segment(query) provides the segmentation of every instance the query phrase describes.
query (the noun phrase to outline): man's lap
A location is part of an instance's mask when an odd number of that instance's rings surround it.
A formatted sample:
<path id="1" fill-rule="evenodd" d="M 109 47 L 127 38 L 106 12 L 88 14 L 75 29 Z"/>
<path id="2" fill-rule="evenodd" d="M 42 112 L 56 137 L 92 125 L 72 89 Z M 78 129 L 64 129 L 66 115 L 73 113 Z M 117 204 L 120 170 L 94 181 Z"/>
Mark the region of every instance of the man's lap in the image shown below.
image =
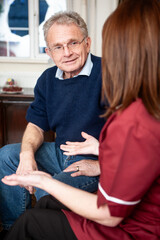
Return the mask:
<path id="1" fill-rule="evenodd" d="M 68 173 L 62 171 L 71 164 L 84 158 L 83 156 L 67 156 L 63 155 L 63 151 L 53 142 L 44 142 L 40 148 L 36 151 L 35 157 L 38 167 L 39 171 L 44 171 L 52 175 L 54 179 L 56 179 L 70 185 L 87 191 L 92 192 L 96 191 L 98 183 L 98 177 L 91 177 L 83 176 L 73 177 L 72 178 L 71 173 L 72 172 Z M 17 168 L 19 163 L 19 156 L 21 145 L 20 143 L 16 143 L 18 144 L 13 144 L 7 145 L 3 148 L 0 151 L 0 158 L 4 161 L 0 161 L 3 169 L 3 174 L 9 175 L 16 171 Z M 37 189 L 37 199 L 47 194 L 43 191 L 39 189 Z M 6 167 L 2 166 L 5 161 Z"/>

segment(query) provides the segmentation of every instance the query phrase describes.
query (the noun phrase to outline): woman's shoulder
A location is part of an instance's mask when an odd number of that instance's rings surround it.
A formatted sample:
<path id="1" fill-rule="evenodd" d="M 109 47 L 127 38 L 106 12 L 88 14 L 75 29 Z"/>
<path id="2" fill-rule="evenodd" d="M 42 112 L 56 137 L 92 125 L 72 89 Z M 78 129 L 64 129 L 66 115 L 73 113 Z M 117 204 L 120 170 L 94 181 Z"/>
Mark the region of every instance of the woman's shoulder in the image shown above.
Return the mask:
<path id="1" fill-rule="evenodd" d="M 156 120 L 147 110 L 144 105 L 141 99 L 137 99 L 136 101 L 129 105 L 126 109 L 119 113 L 118 111 L 112 115 L 111 116 L 108 120 L 103 129 L 103 132 L 113 133 L 114 132 L 122 132 L 124 133 L 131 132 L 135 134 L 142 134 L 143 137 L 151 136 L 158 140 L 160 143 L 160 121 Z"/>
<path id="2" fill-rule="evenodd" d="M 160 138 L 160 120 L 155 119 L 147 110 L 141 99 L 138 99 L 134 102 L 126 109 L 124 111 L 121 115 L 119 119 L 122 125 L 122 123 L 124 124 L 128 122 L 129 125 L 129 122 L 136 125 L 138 124 L 142 126 L 144 128 L 148 129 L 149 131 L 153 131 L 158 133 L 158 134 Z"/>

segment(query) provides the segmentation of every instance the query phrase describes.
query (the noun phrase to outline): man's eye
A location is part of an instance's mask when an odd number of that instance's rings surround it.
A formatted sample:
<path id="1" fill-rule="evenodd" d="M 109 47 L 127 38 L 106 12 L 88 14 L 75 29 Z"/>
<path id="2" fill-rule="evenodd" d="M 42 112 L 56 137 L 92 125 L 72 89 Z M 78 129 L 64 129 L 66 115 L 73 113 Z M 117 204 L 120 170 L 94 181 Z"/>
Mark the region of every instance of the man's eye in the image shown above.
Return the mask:
<path id="1" fill-rule="evenodd" d="M 54 50 L 58 50 L 62 49 L 62 46 L 58 46 L 54 47 Z"/>
<path id="2" fill-rule="evenodd" d="M 69 44 L 71 45 L 77 45 L 78 43 L 78 41 L 74 41 Z"/>

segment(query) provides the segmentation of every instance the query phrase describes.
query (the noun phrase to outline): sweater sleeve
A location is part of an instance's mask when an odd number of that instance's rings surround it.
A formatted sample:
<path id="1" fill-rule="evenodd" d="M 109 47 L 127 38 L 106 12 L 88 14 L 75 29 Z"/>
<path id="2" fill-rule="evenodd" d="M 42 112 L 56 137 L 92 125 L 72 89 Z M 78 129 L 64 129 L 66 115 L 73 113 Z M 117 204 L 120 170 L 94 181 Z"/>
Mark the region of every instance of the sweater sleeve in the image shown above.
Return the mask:
<path id="1" fill-rule="evenodd" d="M 40 77 L 37 82 L 36 87 L 35 85 L 34 92 L 35 98 L 34 100 L 29 107 L 27 111 L 26 117 L 27 121 L 32 123 L 38 126 L 45 131 L 47 131 L 51 128 L 49 126 L 48 119 L 46 109 L 46 80 L 45 82 L 46 74 L 46 70 Z"/>

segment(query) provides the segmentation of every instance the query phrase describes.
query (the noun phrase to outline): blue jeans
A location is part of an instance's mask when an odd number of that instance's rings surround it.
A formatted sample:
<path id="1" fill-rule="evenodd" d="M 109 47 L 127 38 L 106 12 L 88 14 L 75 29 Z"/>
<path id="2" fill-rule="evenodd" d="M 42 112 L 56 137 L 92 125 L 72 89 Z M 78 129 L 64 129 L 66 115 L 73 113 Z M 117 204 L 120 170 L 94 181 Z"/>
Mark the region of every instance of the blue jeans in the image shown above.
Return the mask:
<path id="1" fill-rule="evenodd" d="M 85 156 L 67 156 L 63 155 L 63 151 L 60 150 L 54 142 L 51 143 L 44 143 L 38 150 L 35 155 L 36 162 L 40 171 L 44 171 L 52 175 L 56 179 L 60 181 L 68 184 L 77 188 L 79 188 L 89 192 L 93 192 L 97 190 L 98 182 L 99 177 L 89 177 L 85 176 L 71 177 L 70 174 L 72 173 L 66 173 L 62 171 L 71 164 L 82 159 L 92 158 Z M 6 185 L 0 181 L 0 217 L 4 229 L 9 229 L 15 221 L 27 208 L 31 208 L 31 196 L 28 191 L 24 188 L 17 186 L 10 186 Z M 0 179 L 2 179 L 5 175 L 9 175 L 15 173 L 17 169 L 19 162 L 19 156 L 21 144 L 17 143 L 18 144 L 13 144 L 7 145 L 0 149 Z M 43 196 L 47 195 L 48 193 L 38 188 L 35 194 L 37 201 Z M 97 159 L 96 157 L 92 159 Z"/>

